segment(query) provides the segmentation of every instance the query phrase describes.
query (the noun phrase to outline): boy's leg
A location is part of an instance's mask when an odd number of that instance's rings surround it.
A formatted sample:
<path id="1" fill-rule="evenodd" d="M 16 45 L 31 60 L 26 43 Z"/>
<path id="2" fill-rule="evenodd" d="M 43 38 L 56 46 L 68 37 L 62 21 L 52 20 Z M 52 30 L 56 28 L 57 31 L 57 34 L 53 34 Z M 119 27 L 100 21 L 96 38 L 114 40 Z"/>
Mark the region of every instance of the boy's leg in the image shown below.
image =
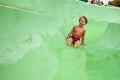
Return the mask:
<path id="1" fill-rule="evenodd" d="M 80 41 L 79 40 L 75 42 L 74 45 L 75 48 L 79 46 L 80 45 Z"/>
<path id="2" fill-rule="evenodd" d="M 73 39 L 72 38 L 68 38 L 68 40 L 67 41 L 69 46 L 73 43 Z"/>

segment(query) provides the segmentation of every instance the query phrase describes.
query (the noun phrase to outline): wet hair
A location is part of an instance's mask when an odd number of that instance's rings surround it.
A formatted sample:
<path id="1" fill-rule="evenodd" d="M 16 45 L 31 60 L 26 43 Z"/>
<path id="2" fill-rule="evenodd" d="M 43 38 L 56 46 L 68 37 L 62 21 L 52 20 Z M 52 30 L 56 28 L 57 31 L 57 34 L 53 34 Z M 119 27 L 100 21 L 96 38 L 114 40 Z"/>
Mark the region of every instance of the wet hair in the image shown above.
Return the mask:
<path id="1" fill-rule="evenodd" d="M 87 25 L 88 21 L 86 16 L 85 16 L 81 16 L 79 19 L 79 23 L 82 17 L 83 18 L 84 18 L 86 22 Z"/>

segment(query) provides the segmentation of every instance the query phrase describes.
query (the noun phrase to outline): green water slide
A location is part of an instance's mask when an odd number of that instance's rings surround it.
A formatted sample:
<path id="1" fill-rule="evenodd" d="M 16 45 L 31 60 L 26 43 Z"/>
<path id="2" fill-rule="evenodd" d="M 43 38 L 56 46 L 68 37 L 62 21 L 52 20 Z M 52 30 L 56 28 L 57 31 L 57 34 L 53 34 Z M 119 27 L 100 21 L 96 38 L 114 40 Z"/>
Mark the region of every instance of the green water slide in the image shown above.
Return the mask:
<path id="1" fill-rule="evenodd" d="M 101 6 L 89 4 L 80 1 L 74 0 L 17 0 L 0 0 L 0 80 L 120 80 L 120 8 L 107 6 Z M 85 15 L 88 19 L 88 24 L 85 26 L 86 30 L 85 42 L 86 46 L 79 46 L 77 49 L 72 46 L 67 46 L 65 39 L 68 33 L 74 25 L 78 24 L 79 17 Z"/>

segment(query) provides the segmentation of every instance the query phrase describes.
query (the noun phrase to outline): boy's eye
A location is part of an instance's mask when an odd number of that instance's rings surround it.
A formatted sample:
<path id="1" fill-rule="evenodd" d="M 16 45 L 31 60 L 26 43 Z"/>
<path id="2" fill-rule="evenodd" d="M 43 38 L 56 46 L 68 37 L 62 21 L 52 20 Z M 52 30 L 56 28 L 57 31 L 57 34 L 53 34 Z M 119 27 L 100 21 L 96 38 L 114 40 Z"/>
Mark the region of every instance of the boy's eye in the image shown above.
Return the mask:
<path id="1" fill-rule="evenodd" d="M 81 21 L 79 22 L 85 23 L 85 21 Z"/>

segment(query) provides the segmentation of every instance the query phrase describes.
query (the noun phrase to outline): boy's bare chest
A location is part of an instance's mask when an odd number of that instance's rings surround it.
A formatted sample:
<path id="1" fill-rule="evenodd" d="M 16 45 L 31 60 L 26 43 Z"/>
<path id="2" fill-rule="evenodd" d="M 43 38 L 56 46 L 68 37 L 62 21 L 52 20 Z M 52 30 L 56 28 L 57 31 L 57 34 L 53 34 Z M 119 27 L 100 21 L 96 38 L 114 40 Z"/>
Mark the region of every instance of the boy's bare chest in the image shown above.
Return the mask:
<path id="1" fill-rule="evenodd" d="M 84 33 L 84 29 L 82 28 L 75 28 L 74 31 L 76 33 L 82 33 L 80 34 Z"/>

